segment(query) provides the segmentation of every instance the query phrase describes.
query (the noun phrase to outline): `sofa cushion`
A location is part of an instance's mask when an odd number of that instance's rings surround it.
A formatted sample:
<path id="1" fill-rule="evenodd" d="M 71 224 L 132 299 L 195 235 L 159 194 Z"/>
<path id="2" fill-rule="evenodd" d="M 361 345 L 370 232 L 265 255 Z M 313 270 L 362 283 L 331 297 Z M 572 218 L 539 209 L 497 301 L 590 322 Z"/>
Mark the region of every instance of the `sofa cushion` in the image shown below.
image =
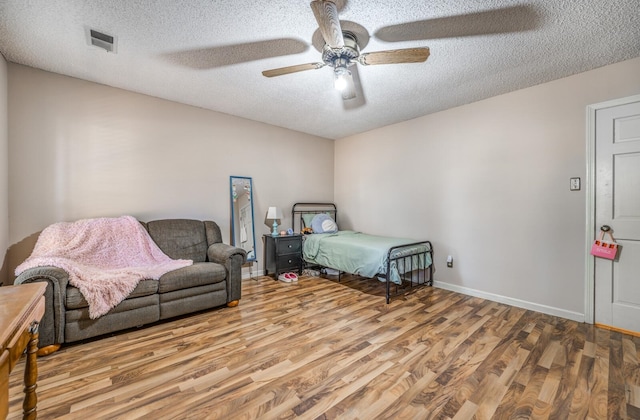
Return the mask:
<path id="1" fill-rule="evenodd" d="M 152 221 L 146 224 L 149 234 L 154 241 L 164 253 L 173 259 L 188 259 L 197 262 L 205 262 L 208 245 L 206 237 L 205 226 L 202 221 L 185 219 L 167 219 Z"/>
<path id="2" fill-rule="evenodd" d="M 191 266 L 178 269 L 169 272 L 160 277 L 158 291 L 160 293 L 164 293 L 182 289 L 221 282 L 225 281 L 226 277 L 226 271 L 223 265 L 215 263 L 204 262 L 195 263 Z"/>
<path id="3" fill-rule="evenodd" d="M 68 286 L 66 292 L 65 309 L 79 309 L 88 307 L 88 303 L 80 291 L 80 290 L 72 286 Z M 145 279 L 140 281 L 136 287 L 127 298 L 128 299 L 156 294 L 158 290 L 158 281 L 150 279 Z"/>

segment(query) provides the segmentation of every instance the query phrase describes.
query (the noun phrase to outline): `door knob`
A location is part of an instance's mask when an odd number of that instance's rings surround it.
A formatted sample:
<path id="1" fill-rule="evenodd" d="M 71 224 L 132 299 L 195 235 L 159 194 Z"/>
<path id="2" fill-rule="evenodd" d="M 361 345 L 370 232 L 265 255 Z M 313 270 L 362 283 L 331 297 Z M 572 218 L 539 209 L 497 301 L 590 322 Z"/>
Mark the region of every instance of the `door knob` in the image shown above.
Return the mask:
<path id="1" fill-rule="evenodd" d="M 601 231 L 605 232 L 609 232 L 611 229 L 611 227 L 607 225 L 602 225 L 600 229 L 601 229 Z"/>

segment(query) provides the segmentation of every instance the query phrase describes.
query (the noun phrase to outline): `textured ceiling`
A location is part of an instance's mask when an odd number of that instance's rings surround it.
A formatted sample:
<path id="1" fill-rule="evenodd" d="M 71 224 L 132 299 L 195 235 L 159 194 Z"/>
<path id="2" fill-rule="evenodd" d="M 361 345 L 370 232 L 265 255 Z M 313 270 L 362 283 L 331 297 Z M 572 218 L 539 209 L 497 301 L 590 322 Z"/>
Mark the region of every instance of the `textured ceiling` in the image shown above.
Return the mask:
<path id="1" fill-rule="evenodd" d="M 359 87 L 358 98 L 345 102 L 333 87 L 333 74 L 329 67 L 271 78 L 262 77 L 262 70 L 320 61 L 321 34 L 308 1 L 300 0 L 119 0 L 0 0 L 0 51 L 8 61 L 321 136 L 336 139 L 640 56 L 640 8 L 638 0 L 488 0 L 458 1 L 443 0 L 423 1 L 337 0 L 343 29 L 351 29 L 359 38 L 363 52 L 428 46 L 432 54 L 425 63 L 359 66 L 354 74 Z M 117 53 L 109 53 L 88 44 L 87 27 L 117 36 Z"/>

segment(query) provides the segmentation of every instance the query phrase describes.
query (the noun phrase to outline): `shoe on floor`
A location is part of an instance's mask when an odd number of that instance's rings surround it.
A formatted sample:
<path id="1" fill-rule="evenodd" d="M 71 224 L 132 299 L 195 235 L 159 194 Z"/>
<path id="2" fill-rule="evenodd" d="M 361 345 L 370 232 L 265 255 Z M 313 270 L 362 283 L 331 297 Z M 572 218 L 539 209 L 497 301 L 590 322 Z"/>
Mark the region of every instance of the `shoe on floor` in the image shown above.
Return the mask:
<path id="1" fill-rule="evenodd" d="M 292 282 L 292 279 L 289 277 L 287 276 L 291 273 L 283 273 L 278 276 L 278 280 L 283 282 L 288 283 Z"/>
<path id="2" fill-rule="evenodd" d="M 290 272 L 288 273 L 286 273 L 285 276 L 288 276 L 291 281 L 293 282 L 297 282 L 298 280 L 298 275 L 296 273 Z"/>

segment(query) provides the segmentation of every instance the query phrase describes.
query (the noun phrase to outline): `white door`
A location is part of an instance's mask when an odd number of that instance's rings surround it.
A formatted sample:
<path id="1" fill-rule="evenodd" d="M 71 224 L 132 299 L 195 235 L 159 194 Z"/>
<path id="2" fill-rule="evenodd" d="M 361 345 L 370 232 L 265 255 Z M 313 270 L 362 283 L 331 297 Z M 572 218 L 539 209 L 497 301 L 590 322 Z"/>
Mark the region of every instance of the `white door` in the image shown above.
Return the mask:
<path id="1" fill-rule="evenodd" d="M 594 237 L 599 235 L 601 227 L 605 225 L 610 226 L 614 237 L 620 247 L 617 260 L 612 261 L 601 258 L 594 258 L 595 288 L 595 323 L 633 332 L 640 332 L 640 100 L 635 96 L 633 102 L 597 109 L 595 115 L 595 216 Z"/>

